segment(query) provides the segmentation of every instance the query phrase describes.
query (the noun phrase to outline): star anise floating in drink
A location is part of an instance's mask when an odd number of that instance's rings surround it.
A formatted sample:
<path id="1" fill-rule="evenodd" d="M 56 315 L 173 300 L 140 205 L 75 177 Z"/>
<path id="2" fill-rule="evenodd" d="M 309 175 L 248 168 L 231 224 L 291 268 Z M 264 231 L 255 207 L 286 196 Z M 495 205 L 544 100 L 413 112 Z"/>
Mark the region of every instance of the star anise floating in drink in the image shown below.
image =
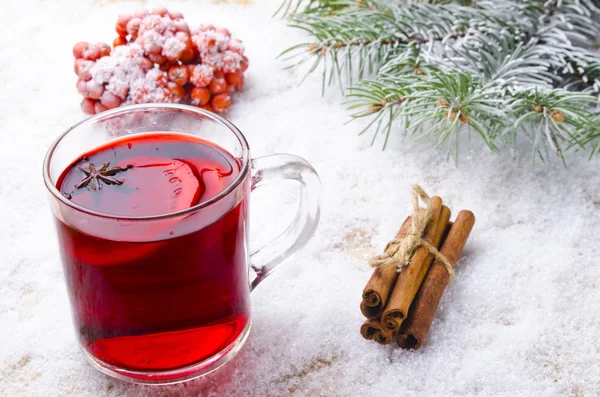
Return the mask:
<path id="1" fill-rule="evenodd" d="M 131 164 L 124 168 L 120 167 L 116 167 L 108 168 L 111 162 L 105 162 L 100 169 L 96 169 L 94 165 L 90 163 L 87 169 L 80 167 L 79 168 L 86 176 L 74 187 L 77 189 L 85 187 L 88 187 L 92 190 L 97 190 L 102 188 L 101 181 L 108 185 L 122 185 L 125 180 L 114 178 L 117 173 L 125 171 L 131 168 Z"/>

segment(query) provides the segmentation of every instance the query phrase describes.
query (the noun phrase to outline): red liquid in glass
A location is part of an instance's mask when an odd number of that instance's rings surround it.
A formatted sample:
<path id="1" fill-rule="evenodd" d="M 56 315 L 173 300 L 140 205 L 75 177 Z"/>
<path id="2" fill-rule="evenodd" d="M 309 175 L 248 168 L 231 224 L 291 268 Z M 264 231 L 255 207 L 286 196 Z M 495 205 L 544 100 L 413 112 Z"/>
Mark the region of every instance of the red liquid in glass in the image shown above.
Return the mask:
<path id="1" fill-rule="evenodd" d="M 136 371 L 160 371 L 177 369 L 204 361 L 223 350 L 239 336 L 249 319 L 250 308 L 245 240 L 246 202 L 245 198 L 215 221 L 183 235 L 177 231 L 177 220 L 169 218 L 160 221 L 160 228 L 149 227 L 146 235 L 130 240 L 117 236 L 113 239 L 102 238 L 77 230 L 57 219 L 57 226 L 69 292 L 80 339 L 90 354 L 106 363 L 122 369 Z M 57 188 L 73 202 L 99 213 L 130 216 L 162 215 L 186 209 L 216 196 L 231 184 L 241 170 L 238 161 L 223 149 L 202 139 L 167 133 L 155 133 L 146 135 L 135 135 L 87 153 L 65 170 L 58 180 Z M 117 173 L 112 177 L 125 181 L 120 185 L 110 185 L 99 180 L 101 188 L 93 191 L 91 185 L 75 188 L 86 175 L 80 168 L 88 170 L 91 163 L 99 170 L 105 162 L 110 162 L 109 168 L 117 166 L 129 169 Z M 168 237 L 156 240 L 157 233 Z"/>

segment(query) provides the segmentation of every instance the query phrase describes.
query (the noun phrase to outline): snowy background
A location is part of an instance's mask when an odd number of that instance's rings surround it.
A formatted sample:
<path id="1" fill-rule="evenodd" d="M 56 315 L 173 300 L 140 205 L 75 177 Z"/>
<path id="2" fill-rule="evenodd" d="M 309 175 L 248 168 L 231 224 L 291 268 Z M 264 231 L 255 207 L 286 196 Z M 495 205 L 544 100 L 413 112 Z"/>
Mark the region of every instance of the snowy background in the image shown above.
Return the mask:
<path id="1" fill-rule="evenodd" d="M 252 293 L 254 325 L 248 341 L 236 358 L 220 370 L 204 378 L 181 385 L 158 387 L 130 385 L 104 376 L 88 365 L 76 344 L 55 236 L 41 174 L 42 159 L 50 143 L 66 128 L 82 118 L 72 65 L 71 46 L 78 41 L 113 41 L 116 15 L 139 8 L 144 2 L 99 0 L 18 0 L 2 2 L 2 33 L 0 37 L 0 129 L 3 137 L 0 152 L 3 175 L 0 179 L 0 253 L 0 396 L 438 396 L 600 396 L 600 182 L 599 157 L 589 162 L 585 154 L 570 156 L 569 166 L 533 166 L 526 144 L 521 145 L 515 161 L 509 153 L 490 154 L 477 139 L 462 147 L 459 167 L 445 161 L 445 152 L 432 150 L 433 141 L 414 143 L 395 134 L 387 150 L 382 152 L 380 140 L 371 148 L 370 137 L 358 137 L 362 122 L 343 125 L 347 119 L 338 89 L 320 96 L 320 76 L 315 75 L 298 88 L 301 73 L 285 71 L 275 58 L 281 50 L 302 40 L 302 35 L 271 16 L 280 0 L 194 0 L 160 3 L 182 11 L 191 24 L 206 22 L 227 27 L 246 44 L 250 64 L 245 92 L 236 96 L 228 117 L 246 134 L 255 156 L 285 151 L 305 157 L 320 172 L 324 190 L 321 226 L 310 244 Z M 424 347 L 414 352 L 363 340 L 358 332 L 363 319 L 359 310 L 361 292 L 371 273 L 366 260 L 391 238 L 410 209 L 409 187 L 418 182 L 431 194 L 441 195 L 454 212 L 468 207 L 478 219 L 457 271 L 457 278 L 446 291 Z M 255 239 L 269 240 L 293 215 L 295 187 L 285 186 L 257 192 L 253 198 Z"/>

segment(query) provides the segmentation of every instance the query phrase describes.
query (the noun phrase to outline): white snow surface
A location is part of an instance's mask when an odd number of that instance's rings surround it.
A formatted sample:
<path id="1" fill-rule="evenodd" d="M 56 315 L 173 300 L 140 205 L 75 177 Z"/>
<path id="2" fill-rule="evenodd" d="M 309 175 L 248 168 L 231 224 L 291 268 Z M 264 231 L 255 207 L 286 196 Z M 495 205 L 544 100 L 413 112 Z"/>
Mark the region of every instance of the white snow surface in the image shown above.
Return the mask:
<path id="1" fill-rule="evenodd" d="M 77 347 L 54 229 L 41 174 L 42 160 L 49 145 L 65 129 L 82 118 L 70 50 L 75 41 L 109 41 L 116 36 L 113 30 L 117 15 L 155 2 L 101 0 L 3 1 L 0 68 L 0 129 L 4 140 L 0 148 L 3 176 L 0 182 L 0 216 L 3 232 L 0 241 L 0 396 L 568 396 L 600 396 L 600 187 L 599 158 L 589 161 L 584 153 L 570 155 L 569 167 L 533 165 L 526 142 L 519 143 L 516 159 L 508 152 L 491 154 L 476 136 L 462 145 L 459 166 L 445 160 L 445 152 L 433 150 L 434 141 L 403 139 L 397 128 L 386 151 L 381 151 L 381 139 L 371 146 L 369 136 L 357 136 L 365 122 L 344 123 L 348 118 L 337 86 L 320 95 L 320 75 L 311 76 L 298 87 L 303 73 L 283 70 L 284 63 L 274 59 L 283 49 L 306 39 L 301 32 L 288 28 L 282 20 L 271 17 L 281 0 L 219 0 L 160 2 L 170 8 L 182 11 L 190 24 L 211 23 L 229 28 L 245 45 L 250 62 L 244 91 L 234 96 L 231 111 L 226 115 L 247 135 L 255 157 L 284 151 L 305 157 L 319 171 L 323 185 L 322 220 L 314 238 L 302 252 L 292 258 L 252 294 L 254 328 L 244 348 L 229 364 L 204 378 L 179 385 L 160 387 L 132 385 L 104 376 L 91 367 Z M 424 346 L 416 352 L 363 340 L 358 330 L 363 320 L 359 310 L 361 292 L 371 273 L 366 259 L 383 248 L 410 210 L 409 190 L 412 183 L 419 183 L 431 194 L 441 195 L 453 210 L 471 209 L 478 218 L 453 282 L 446 291 Z M 253 193 L 253 240 L 268 241 L 292 218 L 297 191 L 292 183 Z"/>

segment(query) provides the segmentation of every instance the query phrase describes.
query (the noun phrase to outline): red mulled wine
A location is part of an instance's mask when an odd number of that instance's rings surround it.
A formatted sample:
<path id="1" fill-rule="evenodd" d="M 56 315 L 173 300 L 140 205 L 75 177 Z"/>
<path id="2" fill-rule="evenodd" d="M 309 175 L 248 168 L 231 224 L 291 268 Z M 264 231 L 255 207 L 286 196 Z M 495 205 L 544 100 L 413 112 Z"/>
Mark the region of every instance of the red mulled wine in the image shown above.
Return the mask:
<path id="1" fill-rule="evenodd" d="M 231 344 L 241 333 L 249 320 L 250 310 L 245 238 L 247 202 L 245 197 L 216 219 L 193 230 L 180 231 L 177 218 L 166 218 L 160 227 L 150 227 L 134 239 L 118 234 L 111 235 L 107 230 L 82 232 L 75 221 L 66 223 L 57 218 L 57 226 L 69 292 L 79 336 L 90 354 L 107 364 L 133 371 L 162 371 L 180 368 L 207 360 Z M 218 146 L 197 137 L 168 133 L 153 133 L 129 136 L 109 143 L 83 155 L 63 172 L 55 185 L 69 200 L 89 210 L 115 218 L 124 217 L 130 222 L 137 221 L 131 217 L 159 216 L 188 209 L 213 198 L 230 186 L 240 172 L 240 164 L 233 156 Z"/>

